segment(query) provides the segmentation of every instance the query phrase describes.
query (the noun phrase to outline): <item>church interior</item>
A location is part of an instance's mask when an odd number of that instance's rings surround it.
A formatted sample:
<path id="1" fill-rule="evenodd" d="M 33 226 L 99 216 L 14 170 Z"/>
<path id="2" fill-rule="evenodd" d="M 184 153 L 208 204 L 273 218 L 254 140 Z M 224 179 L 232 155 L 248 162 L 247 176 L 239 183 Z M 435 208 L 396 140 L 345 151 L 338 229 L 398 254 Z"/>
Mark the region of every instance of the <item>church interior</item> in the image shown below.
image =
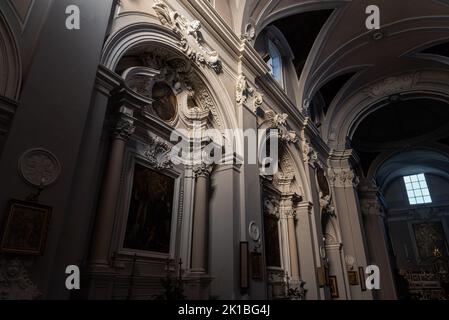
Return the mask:
<path id="1" fill-rule="evenodd" d="M 6 0 L 0 2 L 0 300 L 449 300 L 449 0 L 96 0 Z M 179 140 L 172 137 L 180 131 L 187 148 L 210 154 L 208 143 L 214 145 L 213 154 L 227 161 L 210 162 L 201 158 L 173 162 Z M 268 173 L 260 156 L 255 162 L 248 146 L 276 154 L 276 170 Z M 237 134 L 230 143 L 226 131 L 265 132 L 274 140 L 251 141 L 249 136 Z M 207 135 L 211 131 L 218 132 L 218 138 Z M 234 147 L 226 150 L 223 141 Z"/>

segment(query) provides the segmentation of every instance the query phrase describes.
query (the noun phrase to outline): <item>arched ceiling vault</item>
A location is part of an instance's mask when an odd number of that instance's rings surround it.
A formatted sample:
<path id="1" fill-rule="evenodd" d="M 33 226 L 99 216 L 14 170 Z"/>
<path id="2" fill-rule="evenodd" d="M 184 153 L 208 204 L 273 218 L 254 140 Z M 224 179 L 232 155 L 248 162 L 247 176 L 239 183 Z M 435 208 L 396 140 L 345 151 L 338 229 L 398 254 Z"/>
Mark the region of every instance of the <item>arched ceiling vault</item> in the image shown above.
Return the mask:
<path id="1" fill-rule="evenodd" d="M 346 86 L 338 96 L 348 96 L 370 83 L 388 76 L 413 70 L 438 68 L 443 69 L 448 68 L 449 59 L 436 59 L 419 53 L 435 44 L 449 38 L 449 0 L 408 0 L 406 6 L 402 1 L 380 0 L 273 0 L 246 0 L 241 22 L 237 21 L 243 34 L 247 24 L 251 23 L 255 27 L 256 35 L 268 25 L 280 19 L 303 12 L 318 10 L 335 9 L 322 31 L 309 55 L 300 83 L 300 94 L 303 99 L 312 99 L 314 94 L 330 80 L 350 70 L 358 70 L 356 81 L 351 81 L 350 85 Z M 366 29 L 365 23 L 367 16 L 365 10 L 368 5 L 378 5 L 381 11 L 381 28 L 378 41 L 374 39 L 374 32 Z"/>

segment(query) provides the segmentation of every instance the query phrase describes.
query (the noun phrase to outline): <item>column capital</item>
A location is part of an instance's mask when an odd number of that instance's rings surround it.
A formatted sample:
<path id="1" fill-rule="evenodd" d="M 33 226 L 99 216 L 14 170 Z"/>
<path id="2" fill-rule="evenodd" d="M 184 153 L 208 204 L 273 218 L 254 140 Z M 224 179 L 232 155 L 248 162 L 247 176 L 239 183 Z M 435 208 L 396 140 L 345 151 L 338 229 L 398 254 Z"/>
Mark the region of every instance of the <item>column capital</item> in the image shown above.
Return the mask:
<path id="1" fill-rule="evenodd" d="M 128 141 L 134 133 L 135 131 L 134 121 L 130 119 L 120 117 L 114 128 L 114 130 L 113 135 L 115 139 L 120 139 L 126 141 Z"/>
<path id="2" fill-rule="evenodd" d="M 357 187 L 360 181 L 358 177 L 355 173 L 353 169 L 349 167 L 344 167 L 342 168 L 330 168 L 328 171 L 329 183 L 334 187 L 340 188 L 344 188 Z"/>
<path id="3" fill-rule="evenodd" d="M 135 128 L 133 114 L 133 110 L 124 106 L 120 108 L 119 113 L 118 119 L 113 130 L 113 135 L 115 139 L 120 139 L 126 141 L 128 141 L 135 131 Z"/>
<path id="4" fill-rule="evenodd" d="M 196 178 L 201 177 L 203 177 L 208 178 L 212 172 L 214 167 L 214 165 L 213 164 L 209 164 L 202 162 L 204 163 L 197 164 L 193 166 L 193 173 Z"/>

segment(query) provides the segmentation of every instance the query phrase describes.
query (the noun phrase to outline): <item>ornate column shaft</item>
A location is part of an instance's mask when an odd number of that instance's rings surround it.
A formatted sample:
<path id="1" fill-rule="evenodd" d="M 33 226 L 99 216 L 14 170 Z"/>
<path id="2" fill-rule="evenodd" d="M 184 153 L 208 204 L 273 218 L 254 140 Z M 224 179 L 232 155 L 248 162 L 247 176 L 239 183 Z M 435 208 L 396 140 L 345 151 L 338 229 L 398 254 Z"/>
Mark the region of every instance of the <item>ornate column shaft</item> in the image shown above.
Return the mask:
<path id="1" fill-rule="evenodd" d="M 209 239 L 208 238 L 209 204 L 209 181 L 212 170 L 212 166 L 203 163 L 194 167 L 193 171 L 196 177 L 195 190 L 194 215 L 193 224 L 193 232 L 191 268 L 193 273 L 205 274 L 208 270 L 207 260 L 208 246 Z"/>
<path id="2" fill-rule="evenodd" d="M 121 115 L 115 127 L 111 149 L 107 167 L 105 174 L 94 230 L 93 246 L 90 261 L 90 266 L 108 266 L 110 255 L 109 253 L 111 238 L 113 228 L 118 195 L 120 186 L 120 182 L 123 165 L 126 143 L 134 132 L 135 128 L 131 110 L 124 107 L 121 110 Z"/>

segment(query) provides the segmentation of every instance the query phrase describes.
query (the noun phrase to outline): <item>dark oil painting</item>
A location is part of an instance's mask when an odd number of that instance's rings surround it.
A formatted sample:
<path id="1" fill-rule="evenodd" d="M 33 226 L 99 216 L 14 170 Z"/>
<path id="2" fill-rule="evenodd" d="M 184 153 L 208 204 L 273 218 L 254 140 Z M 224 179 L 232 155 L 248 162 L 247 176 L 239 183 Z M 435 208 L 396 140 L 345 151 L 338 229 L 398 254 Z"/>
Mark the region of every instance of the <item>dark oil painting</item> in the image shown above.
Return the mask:
<path id="1" fill-rule="evenodd" d="M 135 170 L 132 194 L 124 244 L 125 248 L 166 254 L 170 252 L 170 243 L 175 179 L 157 172 L 136 163 Z"/>

